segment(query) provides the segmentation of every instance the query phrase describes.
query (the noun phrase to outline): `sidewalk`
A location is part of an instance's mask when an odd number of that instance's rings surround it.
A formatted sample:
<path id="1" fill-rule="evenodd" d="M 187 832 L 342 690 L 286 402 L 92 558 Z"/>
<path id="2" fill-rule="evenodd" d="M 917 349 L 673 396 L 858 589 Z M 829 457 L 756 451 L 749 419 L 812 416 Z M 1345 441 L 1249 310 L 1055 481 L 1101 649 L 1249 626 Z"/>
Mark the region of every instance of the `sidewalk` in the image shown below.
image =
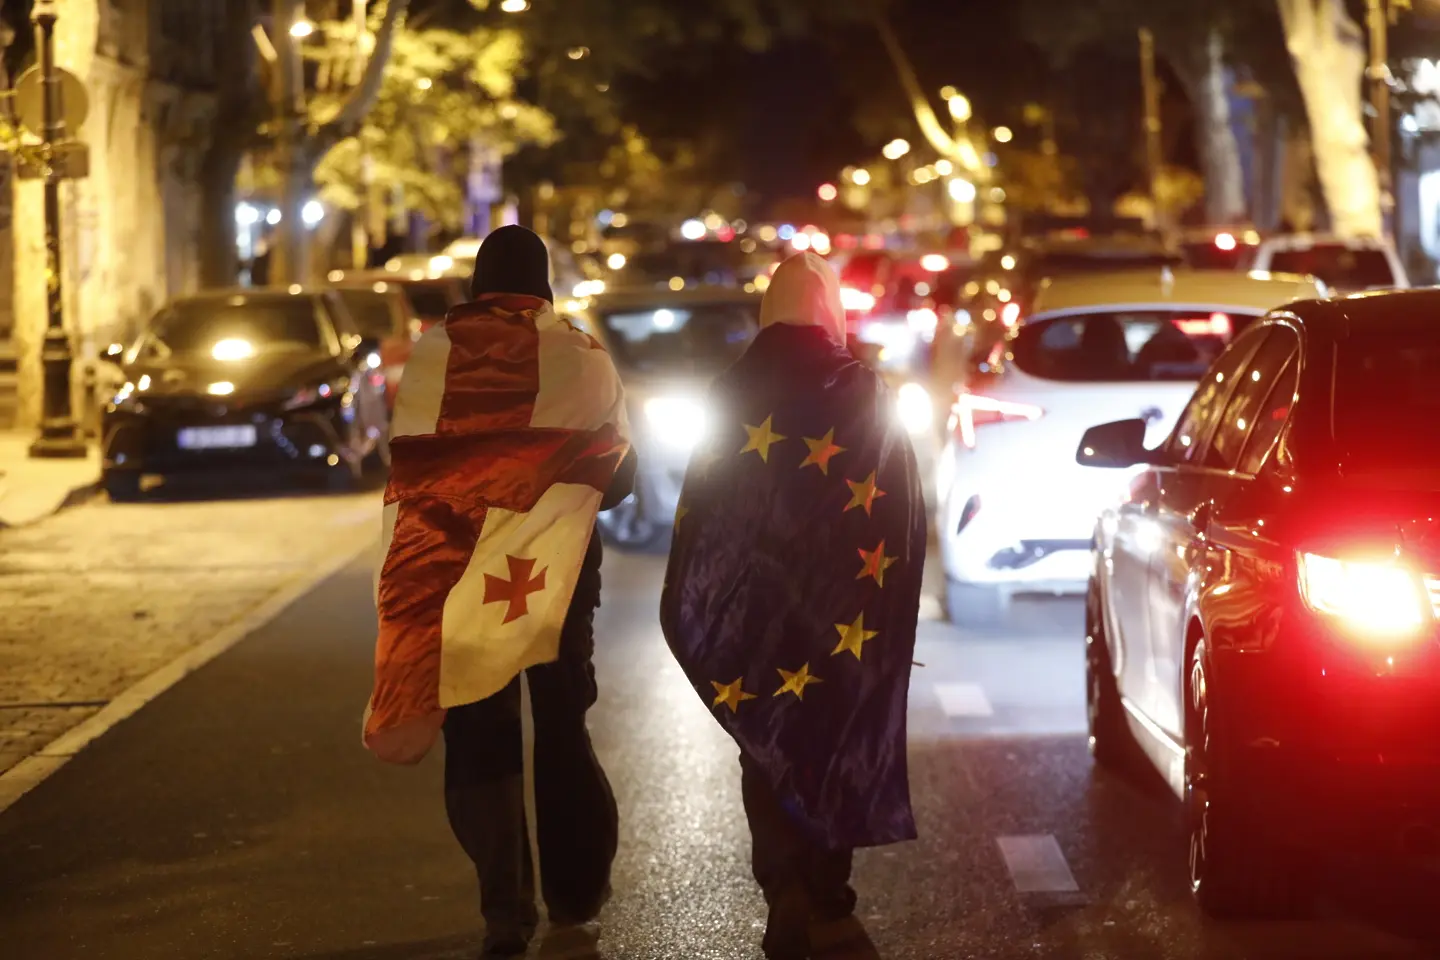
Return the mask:
<path id="1" fill-rule="evenodd" d="M 87 457 L 80 459 L 38 459 L 29 457 L 28 450 L 35 434 L 28 431 L 0 430 L 0 528 L 22 526 L 47 516 L 68 505 L 81 501 L 96 490 L 99 479 L 98 449 L 91 444 Z"/>
<path id="2" fill-rule="evenodd" d="M 380 528 L 380 496 L 372 491 L 343 495 L 114 505 L 102 498 L 22 527 L 0 530 L 0 736 L 0 775 L 118 701 L 127 714 L 154 693 L 132 697 L 136 684 L 164 669 L 171 669 L 170 683 L 190 668 L 180 659 L 229 631 L 240 630 L 277 598 L 307 589 L 329 569 L 376 541 Z M 0 811 L 6 806 L 8 784 L 0 777 Z"/>

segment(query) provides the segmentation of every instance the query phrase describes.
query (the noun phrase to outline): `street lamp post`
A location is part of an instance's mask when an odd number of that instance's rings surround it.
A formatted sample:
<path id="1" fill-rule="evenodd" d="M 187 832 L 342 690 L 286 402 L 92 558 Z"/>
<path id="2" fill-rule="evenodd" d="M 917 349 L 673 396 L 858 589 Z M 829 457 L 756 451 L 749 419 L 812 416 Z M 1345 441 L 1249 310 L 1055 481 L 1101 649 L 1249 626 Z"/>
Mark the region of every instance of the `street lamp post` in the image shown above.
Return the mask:
<path id="1" fill-rule="evenodd" d="M 73 410 L 71 387 L 73 355 L 70 341 L 64 325 L 59 187 L 62 176 L 56 149 L 66 138 L 62 101 L 62 79 L 55 65 L 54 32 L 57 17 L 55 0 L 35 0 L 31 17 L 35 29 L 43 94 L 43 133 L 42 158 L 46 167 L 43 188 L 44 228 L 46 254 L 47 322 L 41 353 L 43 372 L 42 414 L 38 436 L 29 449 L 30 457 L 83 457 L 87 453 Z"/>
<path id="2" fill-rule="evenodd" d="M 1383 231 L 1387 239 L 1393 240 L 1395 207 L 1391 150 L 1391 117 L 1390 74 L 1388 66 L 1388 29 L 1393 15 L 1386 0 L 1368 0 L 1369 61 L 1366 72 L 1370 85 L 1371 104 L 1374 112 L 1372 139 L 1374 162 L 1378 175 Z"/>

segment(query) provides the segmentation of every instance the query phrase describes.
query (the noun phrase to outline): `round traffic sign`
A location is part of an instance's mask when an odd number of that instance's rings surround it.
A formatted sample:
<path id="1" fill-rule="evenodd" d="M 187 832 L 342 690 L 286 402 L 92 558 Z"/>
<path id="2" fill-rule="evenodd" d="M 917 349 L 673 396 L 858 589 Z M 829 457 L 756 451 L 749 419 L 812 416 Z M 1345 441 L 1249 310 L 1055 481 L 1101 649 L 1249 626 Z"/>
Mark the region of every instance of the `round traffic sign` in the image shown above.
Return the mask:
<path id="1" fill-rule="evenodd" d="M 38 67 L 32 66 L 21 75 L 15 85 L 15 109 L 22 126 L 30 132 L 38 136 L 44 136 L 44 84 Z M 88 95 L 83 83 L 73 73 L 57 67 L 55 73 L 60 77 L 62 114 L 66 131 L 69 136 L 75 136 L 88 115 Z"/>

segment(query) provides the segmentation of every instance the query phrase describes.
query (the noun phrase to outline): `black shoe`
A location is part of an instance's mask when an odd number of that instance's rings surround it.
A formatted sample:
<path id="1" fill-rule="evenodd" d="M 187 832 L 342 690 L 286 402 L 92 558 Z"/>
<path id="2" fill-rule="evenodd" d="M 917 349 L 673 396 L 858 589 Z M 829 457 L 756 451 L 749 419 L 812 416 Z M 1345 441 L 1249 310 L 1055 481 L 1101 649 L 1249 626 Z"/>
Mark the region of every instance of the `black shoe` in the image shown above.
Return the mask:
<path id="1" fill-rule="evenodd" d="M 534 928 L 530 927 L 507 925 L 497 926 L 486 931 L 482 954 L 483 959 L 522 956 L 528 951 L 530 942 L 534 934 Z"/>
<path id="2" fill-rule="evenodd" d="M 805 960 L 811 956 L 811 946 L 809 932 L 810 903 L 802 887 L 791 887 L 780 893 L 770 906 L 762 947 L 767 960 Z"/>
<path id="3" fill-rule="evenodd" d="M 576 912 L 572 912 L 562 907 L 558 908 L 547 906 L 548 917 L 553 927 L 579 927 L 594 921 L 612 897 L 612 887 L 607 883 L 601 894 L 593 905 L 583 910 Z"/>

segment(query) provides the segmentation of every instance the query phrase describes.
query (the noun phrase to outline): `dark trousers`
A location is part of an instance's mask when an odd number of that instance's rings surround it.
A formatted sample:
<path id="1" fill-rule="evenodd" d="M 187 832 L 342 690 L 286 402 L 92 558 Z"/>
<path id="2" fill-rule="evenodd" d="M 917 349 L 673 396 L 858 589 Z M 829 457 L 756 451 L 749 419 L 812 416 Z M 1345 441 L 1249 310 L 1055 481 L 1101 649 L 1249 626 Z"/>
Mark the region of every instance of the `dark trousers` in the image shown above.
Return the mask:
<path id="1" fill-rule="evenodd" d="M 561 636 L 559 660 L 527 669 L 534 733 L 533 767 L 536 827 L 544 899 L 554 923 L 580 923 L 594 918 L 608 897 L 610 871 L 618 843 L 618 813 L 611 787 L 595 755 L 584 719 L 597 697 L 593 665 L 593 614 L 599 595 L 599 542 L 588 557 Z M 520 683 L 518 676 L 506 689 L 488 699 L 449 710 L 444 724 L 446 809 L 453 833 L 477 868 L 482 913 L 491 932 L 532 931 L 538 918 L 525 802 Z"/>
<path id="2" fill-rule="evenodd" d="M 809 920 L 835 920 L 849 916 L 854 910 L 857 896 L 849 884 L 852 867 L 852 850 L 827 850 L 807 836 L 782 807 L 764 774 L 754 762 L 742 755 L 742 797 L 752 837 L 752 871 L 771 909 L 772 924 L 782 904 L 805 905 Z M 804 923 L 807 917 L 787 917 L 784 922 Z"/>

